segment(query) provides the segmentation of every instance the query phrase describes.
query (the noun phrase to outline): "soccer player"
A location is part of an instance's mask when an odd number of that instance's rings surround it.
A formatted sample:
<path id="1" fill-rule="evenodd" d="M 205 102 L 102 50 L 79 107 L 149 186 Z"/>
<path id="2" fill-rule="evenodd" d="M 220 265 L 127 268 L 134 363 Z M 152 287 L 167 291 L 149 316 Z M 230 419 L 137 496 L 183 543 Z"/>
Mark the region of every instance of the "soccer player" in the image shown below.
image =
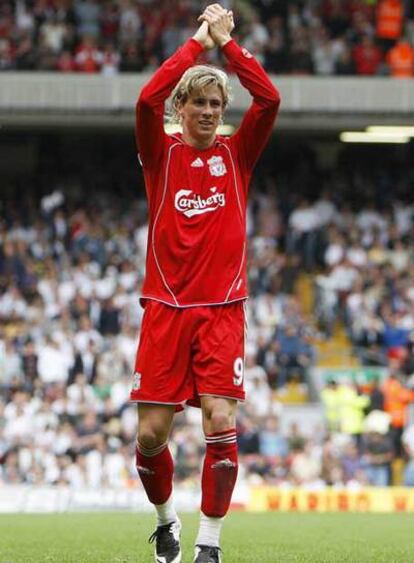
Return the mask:
<path id="1" fill-rule="evenodd" d="M 232 14 L 216 3 L 207 7 L 199 19 L 201 24 L 196 34 L 160 67 L 142 90 L 137 103 L 136 134 L 139 156 L 142 163 L 149 206 L 149 227 L 146 272 L 141 301 L 145 307 L 131 398 L 138 403 L 139 422 L 136 455 L 137 469 L 150 502 L 154 504 L 158 517 L 158 526 L 151 539 L 155 544 L 155 562 L 176 563 L 181 561 L 180 534 L 181 525 L 174 508 L 172 496 L 173 459 L 167 446 L 174 413 L 186 403 L 201 407 L 206 445 L 206 452 L 202 475 L 202 495 L 200 525 L 195 548 L 195 563 L 215 563 L 221 561 L 219 538 L 223 519 L 229 507 L 238 469 L 235 418 L 237 402 L 244 399 L 243 383 L 246 282 L 246 202 L 249 182 L 254 166 L 270 135 L 280 102 L 279 94 L 260 65 L 248 51 L 239 47 L 230 35 L 234 27 Z M 237 132 L 228 139 L 216 134 L 229 100 L 228 76 L 213 66 L 195 65 L 201 51 L 218 46 L 253 99 Z M 171 93 L 173 118 L 182 124 L 182 134 L 168 135 L 163 131 L 164 105 Z"/>

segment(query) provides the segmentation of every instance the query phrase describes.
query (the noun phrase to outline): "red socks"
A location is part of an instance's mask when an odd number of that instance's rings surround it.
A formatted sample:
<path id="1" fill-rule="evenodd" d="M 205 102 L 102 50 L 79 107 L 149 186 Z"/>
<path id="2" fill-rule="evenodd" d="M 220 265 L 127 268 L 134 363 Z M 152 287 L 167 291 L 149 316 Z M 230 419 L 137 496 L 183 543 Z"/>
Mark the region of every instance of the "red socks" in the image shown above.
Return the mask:
<path id="1" fill-rule="evenodd" d="M 202 476 L 202 498 L 201 511 L 208 517 L 221 518 L 227 513 L 238 473 L 236 430 L 230 429 L 206 436 L 206 452 Z M 158 505 L 164 504 L 171 497 L 172 489 L 173 469 L 174 469 L 172 457 L 166 443 L 154 449 L 150 450 L 138 444 L 136 450 L 136 466 L 145 490 L 151 503 Z"/>
<path id="2" fill-rule="evenodd" d="M 222 517 L 227 513 L 230 503 L 238 472 L 236 430 L 230 429 L 225 431 L 219 432 L 206 436 L 206 454 L 204 462 L 202 477 L 202 501 L 201 510 L 206 516 L 213 517 Z"/>
<path id="3" fill-rule="evenodd" d="M 136 454 L 136 466 L 148 498 L 151 503 L 158 505 L 165 503 L 170 497 L 172 492 L 172 484 L 174 464 L 171 454 L 166 444 L 153 449 L 147 449 L 137 443 Z"/>

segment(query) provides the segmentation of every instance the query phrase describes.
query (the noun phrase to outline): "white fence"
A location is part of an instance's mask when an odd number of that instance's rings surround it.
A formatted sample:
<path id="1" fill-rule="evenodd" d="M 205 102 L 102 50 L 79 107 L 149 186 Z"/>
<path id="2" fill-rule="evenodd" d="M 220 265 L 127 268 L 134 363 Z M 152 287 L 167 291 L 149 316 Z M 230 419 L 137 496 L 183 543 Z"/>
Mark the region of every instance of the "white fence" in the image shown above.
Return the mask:
<path id="1" fill-rule="evenodd" d="M 133 111 L 138 93 L 143 85 L 149 79 L 150 74 L 118 75 L 112 78 L 96 75 L 2 72 L 0 76 L 0 112 L 3 123 L 22 112 L 58 112 L 62 113 L 95 112 L 105 115 L 127 112 L 132 124 Z M 273 76 L 274 83 L 280 88 L 282 96 L 281 116 L 284 120 L 289 114 L 299 119 L 299 125 L 303 126 L 302 119 L 304 114 L 316 116 L 320 127 L 322 117 L 345 114 L 353 118 L 364 116 L 397 117 L 400 123 L 414 122 L 414 79 L 393 79 L 385 77 L 303 77 Z M 247 92 L 241 88 L 236 78 L 232 77 L 235 98 L 228 117 L 236 116 L 246 109 L 250 103 L 250 98 Z M 296 126 L 293 120 L 291 126 Z"/>
<path id="2" fill-rule="evenodd" d="M 142 489 L 133 490 L 127 489 L 94 489 L 90 488 L 80 489 L 71 489 L 67 487 L 8 485 L 0 488 L 0 513 L 48 513 L 74 511 L 97 511 L 114 510 L 148 512 L 153 510 Z M 200 494 L 198 490 L 178 489 L 175 493 L 175 499 L 177 507 L 180 511 L 194 511 L 199 507 L 200 499 Z"/>

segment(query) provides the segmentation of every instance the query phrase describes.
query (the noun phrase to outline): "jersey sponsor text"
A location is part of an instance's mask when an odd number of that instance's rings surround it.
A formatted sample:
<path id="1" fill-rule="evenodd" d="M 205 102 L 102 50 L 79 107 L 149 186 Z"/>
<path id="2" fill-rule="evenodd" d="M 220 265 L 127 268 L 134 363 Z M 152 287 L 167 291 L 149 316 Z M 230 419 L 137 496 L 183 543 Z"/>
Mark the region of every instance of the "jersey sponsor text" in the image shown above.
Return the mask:
<path id="1" fill-rule="evenodd" d="M 224 207 L 226 203 L 225 194 L 217 192 L 216 186 L 209 189 L 213 193 L 205 199 L 195 193 L 191 190 L 182 189 L 177 192 L 175 198 L 175 208 L 187 217 L 190 217 L 217 210 L 220 207 Z"/>

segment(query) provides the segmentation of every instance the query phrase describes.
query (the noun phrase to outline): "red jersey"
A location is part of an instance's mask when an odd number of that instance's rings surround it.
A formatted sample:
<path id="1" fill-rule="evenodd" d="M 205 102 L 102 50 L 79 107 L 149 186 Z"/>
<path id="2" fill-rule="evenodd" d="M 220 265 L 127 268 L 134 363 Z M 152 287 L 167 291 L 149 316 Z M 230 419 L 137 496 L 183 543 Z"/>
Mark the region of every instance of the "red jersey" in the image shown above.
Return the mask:
<path id="1" fill-rule="evenodd" d="M 137 103 L 136 124 L 136 136 L 140 158 L 143 168 L 149 207 L 149 224 L 146 274 L 141 298 L 157 300 L 176 307 L 223 304 L 247 298 L 246 269 L 246 205 L 248 186 L 253 168 L 270 135 L 280 102 L 279 94 L 258 62 L 245 49 L 241 49 L 233 40 L 227 43 L 222 50 L 243 84 L 253 97 L 253 102 L 236 133 L 230 138 L 217 136 L 213 145 L 207 149 L 200 150 L 185 143 L 180 135 L 165 135 L 163 124 L 165 102 L 185 71 L 195 63 L 203 48 L 196 40 L 190 39 L 161 66 L 142 90 Z"/>

